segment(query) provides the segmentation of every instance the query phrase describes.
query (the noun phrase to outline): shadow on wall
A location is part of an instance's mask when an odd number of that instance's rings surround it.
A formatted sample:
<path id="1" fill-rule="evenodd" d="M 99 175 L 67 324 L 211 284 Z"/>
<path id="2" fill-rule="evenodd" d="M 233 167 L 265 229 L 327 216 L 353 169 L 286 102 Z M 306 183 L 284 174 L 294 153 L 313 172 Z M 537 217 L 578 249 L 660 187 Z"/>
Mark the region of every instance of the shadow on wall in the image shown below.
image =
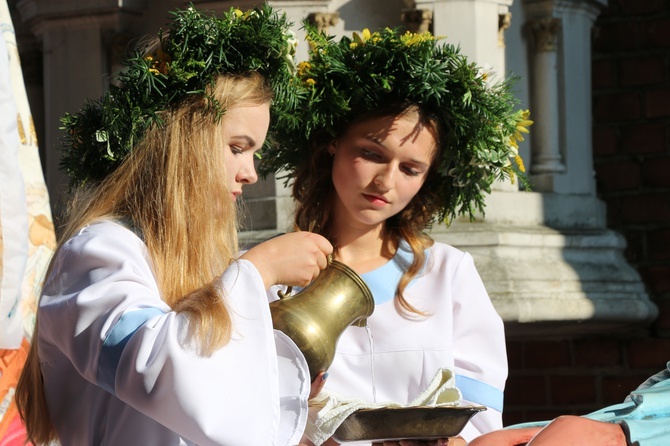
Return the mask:
<path id="1" fill-rule="evenodd" d="M 358 31 L 368 27 L 371 31 L 383 27 L 389 27 L 394 28 L 402 25 L 400 14 L 399 12 L 395 18 L 386 16 L 388 11 L 401 11 L 407 7 L 407 3 L 414 3 L 403 0 L 352 0 L 343 4 L 338 10 L 341 19 L 344 23 L 345 32 Z"/>

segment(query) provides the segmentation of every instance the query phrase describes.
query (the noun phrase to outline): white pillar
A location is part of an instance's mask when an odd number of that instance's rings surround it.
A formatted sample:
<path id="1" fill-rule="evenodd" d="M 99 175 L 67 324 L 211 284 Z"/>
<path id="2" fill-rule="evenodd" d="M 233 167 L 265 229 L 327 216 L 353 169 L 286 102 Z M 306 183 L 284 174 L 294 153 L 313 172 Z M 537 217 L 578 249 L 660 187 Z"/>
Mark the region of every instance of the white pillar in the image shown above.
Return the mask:
<path id="1" fill-rule="evenodd" d="M 605 206 L 594 194 L 591 140 L 590 27 L 605 0 L 523 0 L 522 4 L 513 5 L 512 30 L 523 31 L 523 39 L 509 39 L 517 46 L 494 45 L 493 3 L 485 0 L 435 0 L 434 27 L 436 35 L 446 35 L 451 42 L 460 44 L 466 55 L 480 65 L 494 62 L 498 52 L 514 51 L 517 63 L 510 70 L 524 78 L 520 85 L 529 89 L 531 118 L 535 122 L 524 145 L 530 145 L 532 156 L 527 160 L 533 192 L 522 192 L 496 187 L 486 201 L 485 215 L 470 223 L 467 218 L 458 219 L 449 227 L 436 225 L 430 234 L 437 239 L 471 252 L 494 305 L 505 321 L 507 336 L 584 334 L 644 325 L 655 317 L 657 309 L 649 299 L 638 273 L 627 264 L 622 254 L 626 243 L 621 236 L 606 228 Z M 501 34 L 507 16 L 499 15 Z M 493 68 L 506 75 L 503 64 Z M 526 71 L 525 60 L 531 68 Z"/>
<path id="2" fill-rule="evenodd" d="M 460 46 L 462 53 L 480 66 L 489 65 L 501 75 L 505 72 L 505 49 L 499 43 L 500 16 L 507 13 L 512 0 L 434 0 L 434 16 L 433 31 L 436 36 L 445 36 L 447 41 Z"/>
<path id="3" fill-rule="evenodd" d="M 536 123 L 531 129 L 532 157 L 530 161 L 530 177 L 536 191 L 569 194 L 596 195 L 591 146 L 592 127 L 591 116 L 591 69 L 590 30 L 606 0 L 522 0 L 528 23 L 529 37 L 533 47 L 529 52 L 532 67 L 531 98 L 533 118 Z"/>
<path id="4" fill-rule="evenodd" d="M 561 20 L 556 18 L 543 18 L 530 21 L 532 64 L 533 70 L 531 80 L 532 93 L 531 108 L 535 122 L 531 136 L 533 143 L 532 161 L 530 171 L 534 189 L 538 191 L 552 191 L 550 186 L 542 184 L 541 180 L 546 176 L 550 178 L 554 175 L 565 171 L 559 148 L 559 102 L 558 79 L 558 64 L 557 51 L 559 34 L 561 29 Z"/>

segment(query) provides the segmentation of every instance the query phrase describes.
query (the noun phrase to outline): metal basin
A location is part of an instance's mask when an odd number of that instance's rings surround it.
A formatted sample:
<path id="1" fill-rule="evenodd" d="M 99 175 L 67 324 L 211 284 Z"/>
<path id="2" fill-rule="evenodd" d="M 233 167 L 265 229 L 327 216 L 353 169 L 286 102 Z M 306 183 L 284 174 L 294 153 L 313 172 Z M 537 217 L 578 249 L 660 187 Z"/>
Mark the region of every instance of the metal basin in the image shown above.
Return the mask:
<path id="1" fill-rule="evenodd" d="M 394 407 L 375 409 L 362 409 L 353 413 L 338 427 L 333 436 L 338 442 L 367 441 L 374 442 L 408 440 L 432 440 L 456 436 L 460 433 L 472 416 L 487 408 L 483 406 L 436 407 L 420 407 Z"/>

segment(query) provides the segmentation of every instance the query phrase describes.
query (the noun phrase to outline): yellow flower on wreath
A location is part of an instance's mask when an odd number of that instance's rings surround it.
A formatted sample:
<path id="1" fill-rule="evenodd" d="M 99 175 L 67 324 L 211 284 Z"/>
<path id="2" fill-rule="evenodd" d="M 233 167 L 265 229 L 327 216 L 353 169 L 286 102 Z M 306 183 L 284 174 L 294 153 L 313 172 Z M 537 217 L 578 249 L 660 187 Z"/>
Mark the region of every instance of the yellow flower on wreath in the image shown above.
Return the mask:
<path id="1" fill-rule="evenodd" d="M 519 110 L 514 117 L 516 118 L 515 129 L 509 140 L 510 146 L 510 157 L 513 158 L 520 172 L 525 172 L 526 170 L 523 160 L 519 154 L 518 141 L 524 141 L 523 133 L 529 133 L 528 127 L 534 123 L 532 120 L 528 119 L 530 115 L 530 111 L 528 109 L 524 110 Z"/>
<path id="2" fill-rule="evenodd" d="M 529 133 L 528 127 L 534 123 L 533 121 L 528 119 L 530 115 L 530 111 L 528 110 L 520 110 L 516 116 L 517 120 L 515 126 L 515 130 L 513 134 L 510 139 L 510 144 L 514 147 L 518 149 L 518 145 L 517 141 L 524 141 L 523 133 Z"/>
<path id="3" fill-rule="evenodd" d="M 297 70 L 297 75 L 301 78 L 305 76 L 312 67 L 310 63 L 307 61 L 302 61 L 298 63 Z"/>
<path id="4" fill-rule="evenodd" d="M 145 59 L 150 66 L 149 69 L 149 73 L 154 74 L 152 75 L 157 76 L 160 72 L 152 66 L 154 66 L 154 60 L 153 56 L 144 56 L 144 61 Z"/>
<path id="5" fill-rule="evenodd" d="M 419 33 L 413 33 L 408 31 L 401 36 L 401 41 L 404 45 L 409 46 L 416 45 L 414 44 L 419 44 L 426 41 L 434 40 L 435 37 L 429 32 Z"/>
<path id="6" fill-rule="evenodd" d="M 515 161 L 518 166 L 519 170 L 519 171 L 524 172 L 526 171 L 524 163 L 522 158 L 518 153 L 515 157 Z"/>
<path id="7" fill-rule="evenodd" d="M 172 60 L 169 54 L 166 53 L 159 48 L 155 53 L 151 54 L 147 54 L 143 59 L 148 63 L 149 67 L 148 70 L 151 74 L 156 75 L 160 74 L 167 75 L 169 71 L 170 67 L 170 63 Z"/>
<path id="8" fill-rule="evenodd" d="M 360 35 L 356 32 L 353 33 L 353 42 L 351 42 L 349 46 L 352 50 L 356 48 L 359 44 L 363 45 L 370 39 L 371 35 L 370 31 L 368 28 L 364 28 L 361 33 L 361 35 Z"/>

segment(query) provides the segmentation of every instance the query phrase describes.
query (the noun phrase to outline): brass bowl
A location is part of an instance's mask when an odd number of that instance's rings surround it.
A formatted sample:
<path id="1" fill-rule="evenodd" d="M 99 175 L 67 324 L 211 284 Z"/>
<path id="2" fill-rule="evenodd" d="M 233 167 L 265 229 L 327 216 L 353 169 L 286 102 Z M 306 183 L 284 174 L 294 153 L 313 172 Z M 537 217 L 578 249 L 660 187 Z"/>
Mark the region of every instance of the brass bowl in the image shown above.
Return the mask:
<path id="1" fill-rule="evenodd" d="M 483 406 L 437 407 L 418 407 L 394 407 L 375 409 L 362 409 L 353 413 L 338 427 L 333 436 L 336 441 L 340 442 L 366 441 L 375 442 L 408 440 L 432 440 L 457 436 L 473 415 L 487 409 Z"/>

